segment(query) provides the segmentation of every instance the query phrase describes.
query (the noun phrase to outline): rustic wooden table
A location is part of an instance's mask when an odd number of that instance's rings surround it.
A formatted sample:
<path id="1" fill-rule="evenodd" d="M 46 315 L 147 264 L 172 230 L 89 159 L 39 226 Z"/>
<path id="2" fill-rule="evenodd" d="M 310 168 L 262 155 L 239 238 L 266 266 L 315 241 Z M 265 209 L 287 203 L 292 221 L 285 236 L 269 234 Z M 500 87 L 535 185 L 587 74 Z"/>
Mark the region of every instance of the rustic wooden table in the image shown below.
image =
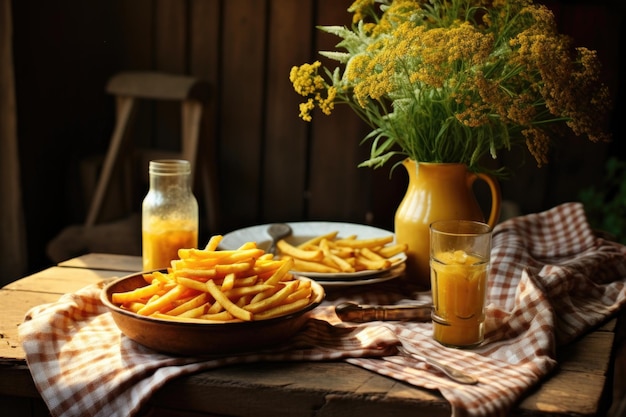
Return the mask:
<path id="1" fill-rule="evenodd" d="M 392 415 L 397 417 L 421 415 L 436 416 L 450 416 L 450 406 L 437 392 L 420 389 L 342 362 L 302 362 L 298 363 L 266 363 L 231 366 L 180 378 L 169 383 L 156 393 L 150 403 L 149 416 L 271 416 L 276 417 Z M 57 300 L 61 294 L 74 291 L 101 280 L 138 271 L 141 267 L 141 258 L 119 255 L 89 254 L 62 263 L 9 284 L 0 290 L 0 407 L 3 416 L 47 416 L 48 412 L 32 380 L 17 334 L 17 329 L 29 307 Z M 613 319 L 558 353 L 559 369 L 525 397 L 515 409 L 512 415 L 535 416 L 589 416 L 604 415 L 609 405 L 612 385 L 613 348 L 617 318 Z"/>

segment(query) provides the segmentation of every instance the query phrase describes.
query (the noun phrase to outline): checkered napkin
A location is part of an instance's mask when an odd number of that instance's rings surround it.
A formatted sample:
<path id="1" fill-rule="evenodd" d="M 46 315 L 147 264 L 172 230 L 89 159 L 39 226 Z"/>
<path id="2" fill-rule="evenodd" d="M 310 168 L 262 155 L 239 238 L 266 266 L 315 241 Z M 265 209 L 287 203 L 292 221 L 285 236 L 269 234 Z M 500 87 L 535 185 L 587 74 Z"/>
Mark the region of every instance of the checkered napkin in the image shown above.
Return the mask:
<path id="1" fill-rule="evenodd" d="M 110 315 L 98 300 L 99 286 L 91 286 L 63 297 L 56 303 L 36 307 L 29 311 L 19 330 L 28 363 L 35 382 L 53 416 L 122 416 L 135 414 L 155 391 L 171 378 L 234 363 L 282 360 L 341 360 L 417 386 L 439 391 L 451 403 L 452 416 L 503 416 L 523 393 L 549 373 L 555 365 L 555 350 L 602 322 L 626 303 L 626 250 L 623 246 L 596 238 L 586 222 L 582 205 L 570 202 L 545 212 L 508 220 L 494 229 L 486 340 L 481 347 L 471 350 L 447 349 L 433 342 L 431 323 L 372 322 L 358 325 L 339 322 L 331 305 L 344 301 L 363 303 L 400 304 L 416 299 L 431 300 L 428 293 L 407 294 L 399 291 L 393 281 L 329 294 L 323 305 L 317 308 L 303 330 L 279 348 L 251 354 L 210 358 L 176 357 L 160 354 L 138 345 L 120 334 Z M 481 380 L 478 385 L 466 386 L 453 382 L 422 362 L 396 355 L 394 346 L 399 343 L 422 354 L 471 372 Z"/>

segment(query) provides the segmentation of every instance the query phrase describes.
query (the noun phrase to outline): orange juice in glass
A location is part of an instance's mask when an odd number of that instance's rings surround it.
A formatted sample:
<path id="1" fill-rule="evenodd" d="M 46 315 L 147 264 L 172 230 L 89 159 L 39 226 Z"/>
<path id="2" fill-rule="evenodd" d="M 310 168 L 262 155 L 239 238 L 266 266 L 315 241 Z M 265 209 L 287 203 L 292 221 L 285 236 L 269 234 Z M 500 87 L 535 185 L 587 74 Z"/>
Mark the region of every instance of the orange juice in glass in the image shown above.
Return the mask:
<path id="1" fill-rule="evenodd" d="M 433 338 L 444 345 L 454 347 L 473 347 L 481 343 L 484 337 L 485 303 L 491 244 L 491 228 L 486 224 L 481 222 L 453 220 L 436 222 L 431 225 L 431 249 L 430 260 L 433 303 Z"/>

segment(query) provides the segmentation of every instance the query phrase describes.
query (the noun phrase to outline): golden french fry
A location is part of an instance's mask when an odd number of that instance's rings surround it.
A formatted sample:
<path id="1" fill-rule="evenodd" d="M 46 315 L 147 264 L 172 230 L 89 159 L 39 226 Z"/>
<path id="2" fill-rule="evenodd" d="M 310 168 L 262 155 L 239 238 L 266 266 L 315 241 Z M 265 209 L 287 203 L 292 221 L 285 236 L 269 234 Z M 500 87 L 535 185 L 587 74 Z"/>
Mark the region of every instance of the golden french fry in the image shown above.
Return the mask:
<path id="1" fill-rule="evenodd" d="M 280 305 L 264 311 L 255 315 L 255 319 L 260 320 L 268 319 L 274 317 L 280 316 L 294 312 L 298 311 L 307 306 L 310 300 L 307 299 L 299 299 L 289 304 Z"/>
<path id="2" fill-rule="evenodd" d="M 337 268 L 334 268 L 322 263 L 308 261 L 304 261 L 299 259 L 293 259 L 294 270 L 304 272 L 329 273 L 336 273 L 341 271 Z"/>
<path id="3" fill-rule="evenodd" d="M 354 272 L 354 266 L 344 259 L 336 255 L 331 253 L 329 256 L 342 272 L 350 273 L 348 272 Z"/>
<path id="4" fill-rule="evenodd" d="M 299 259 L 309 261 L 321 261 L 324 255 L 322 250 L 304 250 L 296 247 L 290 244 L 286 240 L 282 239 L 277 242 L 277 247 L 282 254 L 288 256 Z"/>
<path id="5" fill-rule="evenodd" d="M 230 272 L 232 273 L 227 274 L 224 279 L 221 285 L 221 290 L 224 292 L 231 290 L 234 286 L 235 278 L 236 276 L 234 272 Z"/>
<path id="6" fill-rule="evenodd" d="M 225 311 L 222 305 L 217 301 L 215 301 L 207 311 L 207 314 L 212 314 L 212 315 L 224 312 Z"/>
<path id="7" fill-rule="evenodd" d="M 353 258 L 355 255 L 355 249 L 348 247 L 337 247 L 337 246 L 333 244 L 330 252 L 337 256 L 342 258 L 345 259 Z"/>
<path id="8" fill-rule="evenodd" d="M 254 295 L 270 289 L 274 287 L 273 285 L 265 284 L 255 284 L 257 285 L 249 286 L 236 287 L 226 291 L 222 291 L 230 300 L 237 299 L 243 296 L 248 295 Z"/>
<path id="9" fill-rule="evenodd" d="M 180 276 L 181 277 L 176 277 L 177 282 L 182 285 L 188 288 L 198 291 L 203 292 L 207 292 L 206 285 L 207 284 L 203 281 L 198 280 Z"/>
<path id="10" fill-rule="evenodd" d="M 245 272 L 251 269 L 255 261 L 252 259 L 244 262 L 240 262 L 229 264 L 219 264 L 215 266 L 216 276 L 220 276 L 224 277 L 231 273 L 240 273 Z"/>
<path id="11" fill-rule="evenodd" d="M 366 247 L 361 249 L 360 248 L 359 254 L 364 257 L 370 260 L 377 261 L 382 261 L 386 258 Z"/>
<path id="12" fill-rule="evenodd" d="M 363 239 L 339 239 L 334 242 L 338 246 L 347 246 L 353 248 L 363 248 L 370 247 L 383 246 L 393 241 L 393 235 L 389 235 L 389 236 L 373 238 Z"/>
<path id="13" fill-rule="evenodd" d="M 333 240 L 337 237 L 338 231 L 331 231 L 331 232 L 315 237 L 312 238 L 299 244 L 297 247 L 302 249 L 307 247 L 309 246 L 313 246 L 317 245 L 323 240 Z"/>
<path id="14" fill-rule="evenodd" d="M 292 293 L 294 288 L 294 283 L 297 287 L 297 281 L 292 281 L 281 289 L 277 292 L 269 297 L 255 303 L 245 306 L 244 305 L 244 309 L 251 312 L 255 314 L 268 309 L 275 306 L 285 299 L 288 295 Z"/>
<path id="15" fill-rule="evenodd" d="M 262 255 L 256 260 L 259 261 L 264 261 L 271 260 L 274 258 L 274 254 L 270 253 L 266 253 Z"/>
<path id="16" fill-rule="evenodd" d="M 217 302 L 219 302 L 225 309 L 235 317 L 245 321 L 252 321 L 252 314 L 248 311 L 243 309 L 235 304 L 223 293 L 221 291 L 213 281 L 209 280 L 207 283 L 207 288 L 209 292 Z"/>
<path id="17" fill-rule="evenodd" d="M 250 294 L 240 297 L 235 303 L 236 305 L 243 308 L 245 306 L 249 304 L 252 297 Z"/>
<path id="18" fill-rule="evenodd" d="M 408 245 L 406 244 L 397 243 L 397 244 L 385 246 L 381 248 L 378 252 L 380 255 L 386 258 L 390 258 L 394 256 L 407 251 L 408 249 Z"/>
<path id="19" fill-rule="evenodd" d="M 223 322 L 232 321 L 236 319 L 226 310 L 216 313 L 211 313 L 205 314 L 200 317 L 202 319 L 206 322 L 207 320 L 210 321 L 216 321 Z"/>
<path id="20" fill-rule="evenodd" d="M 224 236 L 218 235 L 213 235 L 209 240 L 206 246 L 205 245 L 205 250 L 210 251 L 215 251 L 217 248 L 223 237 Z"/>
<path id="21" fill-rule="evenodd" d="M 356 261 L 357 265 L 360 265 L 364 267 L 363 269 L 374 270 L 379 270 L 388 268 L 391 266 L 391 262 L 386 259 L 376 260 L 372 260 L 362 256 L 361 257 L 357 257 Z"/>
<path id="22" fill-rule="evenodd" d="M 277 292 L 281 289 L 281 287 L 277 285 L 273 286 L 272 287 L 272 288 L 267 290 L 260 293 L 255 294 L 253 298 L 251 299 L 250 304 L 256 303 L 262 300 L 271 296 Z"/>
<path id="23" fill-rule="evenodd" d="M 227 257 L 222 258 L 220 264 L 222 265 L 239 262 L 243 262 L 257 259 L 265 253 L 263 249 L 257 248 L 251 248 L 249 249 L 244 249 L 235 251 Z"/>
<path id="24" fill-rule="evenodd" d="M 187 289 L 185 286 L 178 284 L 173 288 L 166 293 L 156 299 L 152 299 L 141 309 L 136 313 L 142 315 L 149 315 L 158 311 L 161 312 L 165 312 L 162 310 L 167 310 L 171 303 L 177 298 L 186 293 Z"/>
<path id="25" fill-rule="evenodd" d="M 175 317 L 184 318 L 195 318 L 199 317 L 204 314 L 204 313 L 206 309 L 206 305 L 201 305 L 196 307 L 195 307 L 185 311 L 179 314 L 174 315 Z M 168 313 L 166 314 L 171 315 L 169 311 Z"/>
<path id="26" fill-rule="evenodd" d="M 284 262 L 265 282 L 271 285 L 275 285 L 284 279 L 285 277 L 292 278 L 292 277 L 289 273 L 293 265 L 293 260 L 290 258 L 288 258 L 284 260 Z"/>
<path id="27" fill-rule="evenodd" d="M 269 260 L 261 260 L 257 261 L 253 269 L 255 274 L 261 274 L 265 272 L 273 272 L 281 266 L 284 262 L 284 260 L 276 260 L 273 259 Z"/>
<path id="28" fill-rule="evenodd" d="M 198 317 L 191 317 L 171 316 L 166 314 L 158 313 L 153 314 L 152 317 L 172 321 L 187 323 L 193 323 L 204 324 L 214 322 L 224 323 L 227 322 L 241 322 L 241 320 L 234 318 L 231 314 L 225 311 L 219 313 L 213 314 L 204 314 Z"/>
<path id="29" fill-rule="evenodd" d="M 143 287 L 140 287 L 134 290 L 128 292 L 120 293 L 114 293 L 112 296 L 112 302 L 116 304 L 124 304 L 132 302 L 137 300 L 148 299 L 155 295 L 159 293 L 164 293 L 165 291 L 163 286 L 156 283 L 154 283 Z"/>
<path id="30" fill-rule="evenodd" d="M 172 321 L 190 323 L 207 323 L 207 320 L 206 320 L 199 318 L 173 316 L 161 313 L 155 313 L 150 316 L 152 317 L 165 320 Z"/>
<path id="31" fill-rule="evenodd" d="M 234 285 L 234 287 L 238 287 L 255 285 L 259 279 L 259 275 L 250 275 L 252 276 L 248 276 L 240 278 L 235 278 Z"/>
<path id="32" fill-rule="evenodd" d="M 203 307 L 202 310 L 197 316 L 199 316 L 204 313 L 204 307 L 208 301 L 207 293 L 200 293 L 200 294 L 181 304 L 168 311 L 167 314 L 176 316 L 181 315 L 191 310 L 193 310 L 201 306 Z M 197 315 L 192 315 L 189 317 L 194 317 Z"/>
<path id="33" fill-rule="evenodd" d="M 231 263 L 239 260 L 262 255 L 265 252 L 261 249 L 255 248 L 250 248 L 242 250 L 217 250 L 213 251 L 200 249 L 190 248 L 192 249 L 179 249 L 178 253 L 180 260 L 184 260 L 185 262 L 204 261 L 218 258 L 220 263 Z"/>
<path id="34" fill-rule="evenodd" d="M 169 276 L 168 274 L 165 274 L 159 271 L 154 271 L 150 273 L 143 274 L 144 279 L 147 283 L 151 284 L 156 283 L 153 281 L 157 280 L 158 283 L 164 284 L 168 284 L 173 282 Z"/>
<path id="35" fill-rule="evenodd" d="M 329 256 L 324 256 L 324 258 L 319 262 L 322 264 L 334 269 L 340 270 L 340 268 L 338 264 Z"/>
<path id="36" fill-rule="evenodd" d="M 138 302 L 134 302 L 133 300 L 133 302 L 122 304 L 122 308 L 136 313 L 138 311 L 145 306 L 145 304 Z"/>
<path id="37" fill-rule="evenodd" d="M 291 303 L 299 299 L 307 299 L 311 296 L 312 292 L 310 285 L 306 286 L 299 286 L 297 290 L 288 295 L 285 300 L 287 303 Z"/>
<path id="38" fill-rule="evenodd" d="M 256 242 L 246 242 L 239 247 L 238 250 L 255 249 L 257 248 Z"/>
<path id="39" fill-rule="evenodd" d="M 210 279 L 214 279 L 218 276 L 215 268 L 209 269 L 196 269 L 183 268 L 174 271 L 175 278 L 189 278 L 202 279 L 204 282 Z"/>

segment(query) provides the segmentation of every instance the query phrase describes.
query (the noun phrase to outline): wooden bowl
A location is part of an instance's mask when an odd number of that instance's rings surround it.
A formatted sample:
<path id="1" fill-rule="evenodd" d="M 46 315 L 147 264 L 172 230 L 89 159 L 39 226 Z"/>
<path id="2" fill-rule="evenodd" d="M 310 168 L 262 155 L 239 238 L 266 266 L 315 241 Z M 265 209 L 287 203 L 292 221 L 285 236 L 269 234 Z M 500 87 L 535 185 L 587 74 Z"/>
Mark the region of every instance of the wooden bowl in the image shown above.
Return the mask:
<path id="1" fill-rule="evenodd" d="M 112 281 L 104 287 L 101 294 L 101 300 L 110 310 L 115 322 L 123 334 L 138 343 L 159 352 L 178 355 L 205 355 L 250 352 L 276 345 L 289 339 L 304 326 L 311 311 L 321 303 L 325 296 L 323 286 L 311 280 L 312 295 L 311 302 L 303 309 L 294 313 L 265 320 L 247 322 L 215 323 L 178 322 L 150 317 L 142 316 L 114 305 L 111 300 L 112 294 L 116 292 L 123 292 L 147 285 L 141 272 Z M 298 277 L 295 279 L 308 280 L 308 278 Z"/>

